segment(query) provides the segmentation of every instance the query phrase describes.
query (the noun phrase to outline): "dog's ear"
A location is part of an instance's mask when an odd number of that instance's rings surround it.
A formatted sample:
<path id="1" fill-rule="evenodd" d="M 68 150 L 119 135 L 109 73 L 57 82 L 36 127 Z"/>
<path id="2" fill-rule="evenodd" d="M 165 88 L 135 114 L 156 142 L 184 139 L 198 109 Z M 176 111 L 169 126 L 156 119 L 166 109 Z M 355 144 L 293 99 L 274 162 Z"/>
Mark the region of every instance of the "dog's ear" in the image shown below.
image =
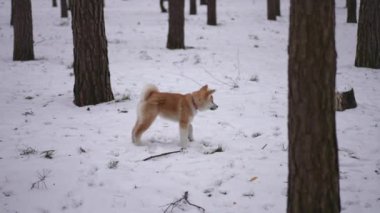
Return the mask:
<path id="1" fill-rule="evenodd" d="M 200 89 L 203 90 L 207 91 L 208 89 L 208 85 L 207 84 L 205 85 Z"/>
<path id="2" fill-rule="evenodd" d="M 210 90 L 208 90 L 208 95 L 213 95 L 211 94 L 215 93 L 216 90 L 214 89 Z"/>

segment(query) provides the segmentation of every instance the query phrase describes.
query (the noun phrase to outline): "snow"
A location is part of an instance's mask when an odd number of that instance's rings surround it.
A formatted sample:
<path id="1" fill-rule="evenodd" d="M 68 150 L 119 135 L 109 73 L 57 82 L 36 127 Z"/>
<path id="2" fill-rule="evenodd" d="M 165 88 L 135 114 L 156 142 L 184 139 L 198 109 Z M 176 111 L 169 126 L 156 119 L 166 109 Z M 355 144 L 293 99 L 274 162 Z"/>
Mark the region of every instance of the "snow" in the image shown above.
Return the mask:
<path id="1" fill-rule="evenodd" d="M 106 0 L 105 15 L 112 88 L 117 99 L 130 96 L 129 100 L 79 108 L 73 105 L 72 42 L 71 19 L 60 19 L 60 9 L 51 7 L 51 1 L 32 0 L 36 61 L 12 62 L 13 30 L 9 25 L 10 0 L 0 0 L 0 74 L 2 82 L 0 88 L 0 212 L 135 212 L 142 213 L 163 212 L 167 204 L 179 199 L 188 191 L 189 201 L 206 209 L 206 212 L 229 213 L 260 212 L 285 212 L 287 187 L 287 57 L 289 1 L 281 1 L 282 15 L 275 23 L 266 20 L 266 1 L 258 0 L 218 1 L 218 27 L 206 26 L 206 8 L 198 6 L 198 15 L 190 16 L 186 5 L 185 43 L 190 49 L 170 51 L 166 49 L 167 15 L 160 13 L 158 0 Z M 354 87 L 358 108 L 336 113 L 339 149 L 342 213 L 377 212 L 380 207 L 380 106 L 379 70 L 354 67 L 357 25 L 345 23 L 345 1 L 338 0 L 336 7 L 336 37 L 338 57 L 337 90 Z M 159 118 L 143 136 L 144 147 L 132 145 L 130 133 L 136 118 L 136 107 L 141 90 L 147 83 L 153 83 L 162 91 L 188 93 L 206 84 L 218 91 L 213 96 L 219 110 L 199 113 L 193 123 L 195 141 L 183 152 L 145 161 L 141 160 L 147 157 L 180 149 L 178 124 Z M 48 150 L 56 150 L 50 160 L 39 153 Z M 197 208 L 183 205 L 184 212 L 200 212 Z M 219 146 L 225 151 L 206 154 Z M 110 168 L 111 162 L 118 162 L 115 168 Z M 177 208 L 172 212 L 183 212 Z M 25 154 L 34 149 L 35 153 Z"/>

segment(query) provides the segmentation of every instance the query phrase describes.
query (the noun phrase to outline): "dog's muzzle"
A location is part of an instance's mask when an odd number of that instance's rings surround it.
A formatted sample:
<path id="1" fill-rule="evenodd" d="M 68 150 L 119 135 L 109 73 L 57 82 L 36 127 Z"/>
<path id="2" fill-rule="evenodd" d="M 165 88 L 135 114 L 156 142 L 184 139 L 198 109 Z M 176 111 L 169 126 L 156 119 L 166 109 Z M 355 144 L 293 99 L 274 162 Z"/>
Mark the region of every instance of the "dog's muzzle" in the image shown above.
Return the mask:
<path id="1" fill-rule="evenodd" d="M 210 110 L 216 110 L 218 107 L 218 105 L 214 104 L 214 105 L 210 107 Z"/>

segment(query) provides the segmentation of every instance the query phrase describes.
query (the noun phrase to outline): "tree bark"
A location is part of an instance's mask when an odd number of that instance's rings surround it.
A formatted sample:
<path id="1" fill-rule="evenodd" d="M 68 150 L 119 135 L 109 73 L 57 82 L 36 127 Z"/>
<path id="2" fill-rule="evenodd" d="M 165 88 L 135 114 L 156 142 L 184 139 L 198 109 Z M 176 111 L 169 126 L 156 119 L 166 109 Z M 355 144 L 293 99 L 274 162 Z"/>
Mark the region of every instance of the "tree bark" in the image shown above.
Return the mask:
<path id="1" fill-rule="evenodd" d="M 164 0 L 160 0 L 160 8 L 162 13 L 166 13 L 167 11 L 165 7 L 164 6 Z"/>
<path id="2" fill-rule="evenodd" d="M 207 0 L 200 0 L 200 5 L 207 5 Z"/>
<path id="3" fill-rule="evenodd" d="M 280 1 L 281 0 L 276 0 L 274 1 L 275 5 L 274 4 L 275 12 L 276 17 L 277 16 L 281 16 Z"/>
<path id="4" fill-rule="evenodd" d="M 347 0 L 347 23 L 357 23 L 356 11 L 357 7 L 356 0 Z"/>
<path id="5" fill-rule="evenodd" d="M 14 45 L 13 60 L 16 61 L 34 60 L 33 34 L 32 13 L 31 0 L 13 0 L 14 13 L 13 18 L 14 18 L 13 22 L 14 26 L 13 25 L 14 31 Z"/>
<path id="6" fill-rule="evenodd" d="M 207 0 L 207 24 L 210 25 L 216 26 L 217 24 L 217 19 L 216 4 L 216 0 Z"/>
<path id="7" fill-rule="evenodd" d="M 366 67 L 371 68 L 380 69 L 380 0 L 361 0 L 360 3 L 359 19 L 357 35 L 357 46 L 356 53 L 355 66 L 360 67 Z"/>
<path id="8" fill-rule="evenodd" d="M 339 176 L 339 171 L 335 116 L 335 88 L 336 66 L 335 33 L 335 5 L 334 0 L 307 1 L 301 0 L 291 0 L 290 14 L 288 78 L 289 91 L 288 126 L 289 147 L 288 160 L 289 166 L 287 212 L 292 213 L 318 212 L 329 213 L 340 213 Z"/>
<path id="9" fill-rule="evenodd" d="M 57 7 L 57 0 L 52 0 L 52 7 Z"/>
<path id="10" fill-rule="evenodd" d="M 169 0 L 169 29 L 167 43 L 167 48 L 170 49 L 185 49 L 184 38 L 184 0 Z"/>
<path id="11" fill-rule="evenodd" d="M 197 7 L 196 0 L 190 0 L 190 10 L 189 14 L 192 15 L 196 15 L 197 13 Z"/>
<path id="12" fill-rule="evenodd" d="M 270 20 L 276 20 L 276 0 L 267 0 L 267 19 Z"/>
<path id="13" fill-rule="evenodd" d="M 68 12 L 67 1 L 65 0 L 61 0 L 61 17 L 64 18 L 68 17 Z"/>
<path id="14" fill-rule="evenodd" d="M 107 43 L 105 31 L 103 6 L 104 8 L 104 0 L 74 0 L 72 6 L 72 25 L 74 45 L 74 73 L 75 77 L 74 92 L 74 103 L 78 106 L 92 105 L 113 100 L 114 98 L 111 87 L 110 76 L 108 61 L 108 56 Z"/>

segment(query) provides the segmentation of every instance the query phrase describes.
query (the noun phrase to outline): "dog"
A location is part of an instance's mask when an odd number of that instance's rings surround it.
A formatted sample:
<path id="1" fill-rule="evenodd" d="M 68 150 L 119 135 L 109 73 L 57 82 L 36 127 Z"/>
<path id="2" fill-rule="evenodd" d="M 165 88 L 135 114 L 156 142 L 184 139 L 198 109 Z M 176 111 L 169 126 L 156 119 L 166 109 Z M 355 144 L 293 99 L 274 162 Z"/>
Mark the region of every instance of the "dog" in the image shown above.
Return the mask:
<path id="1" fill-rule="evenodd" d="M 191 122 L 198 111 L 215 110 L 219 107 L 213 102 L 213 93 L 216 91 L 208 88 L 208 84 L 204 86 L 197 91 L 186 94 L 170 93 L 160 92 L 155 85 L 147 85 L 142 93 L 140 102 L 137 108 L 137 120 L 132 131 L 132 142 L 137 145 L 141 145 L 141 136 L 152 124 L 158 115 L 162 117 L 179 123 L 180 131 L 180 146 L 185 149 L 189 141 L 194 141 L 193 132 L 193 128 Z"/>

